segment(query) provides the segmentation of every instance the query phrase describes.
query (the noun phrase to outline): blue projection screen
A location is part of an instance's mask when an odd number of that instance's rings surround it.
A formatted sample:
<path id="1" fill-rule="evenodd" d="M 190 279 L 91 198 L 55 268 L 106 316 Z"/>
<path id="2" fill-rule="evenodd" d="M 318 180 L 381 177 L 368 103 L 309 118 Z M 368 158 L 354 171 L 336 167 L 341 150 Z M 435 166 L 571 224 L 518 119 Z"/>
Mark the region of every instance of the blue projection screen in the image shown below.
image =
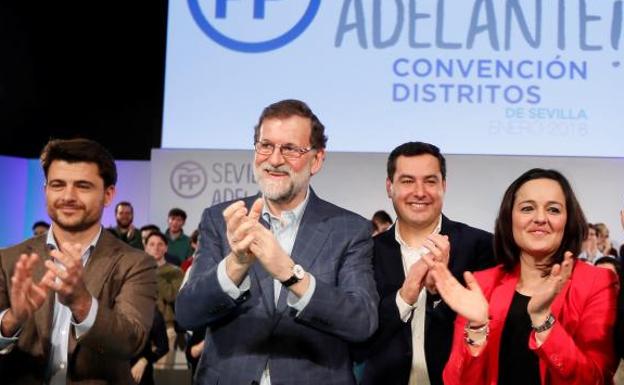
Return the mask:
<path id="1" fill-rule="evenodd" d="M 173 148 L 249 149 L 252 145 L 252 129 L 263 107 L 284 97 L 306 100 L 327 127 L 329 150 L 338 151 L 386 152 L 405 140 L 420 140 L 436 143 L 445 153 L 624 157 L 622 117 L 624 106 L 624 59 L 622 55 L 623 1 L 543 0 L 192 0 L 170 1 L 162 147 Z"/>

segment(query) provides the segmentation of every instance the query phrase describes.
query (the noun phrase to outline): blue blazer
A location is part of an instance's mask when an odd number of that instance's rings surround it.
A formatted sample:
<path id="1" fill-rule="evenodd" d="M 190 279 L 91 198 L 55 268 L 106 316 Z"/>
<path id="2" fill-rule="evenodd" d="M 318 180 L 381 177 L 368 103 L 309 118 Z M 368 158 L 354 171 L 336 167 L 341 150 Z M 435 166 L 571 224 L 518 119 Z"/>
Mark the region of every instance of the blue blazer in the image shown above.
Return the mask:
<path id="1" fill-rule="evenodd" d="M 222 213 L 231 201 L 204 210 L 200 226 L 200 245 L 189 280 L 181 290 L 176 301 L 176 319 L 184 329 L 193 329 L 203 325 L 208 325 L 205 341 L 206 348 L 199 362 L 196 376 L 197 384 L 258 384 L 268 361 L 272 385 L 293 384 L 355 384 L 348 343 L 366 340 L 377 328 L 377 311 L 378 297 L 372 271 L 372 244 L 370 222 L 355 214 L 320 199 L 310 190 L 310 197 L 299 228 L 291 257 L 316 279 L 316 288 L 309 303 L 299 314 L 286 304 L 287 290 L 283 287 L 276 307 L 274 300 L 273 279 L 257 261 L 250 270 L 251 289 L 234 300 L 221 290 L 217 277 L 217 265 L 230 251 L 226 237 L 226 228 Z M 257 197 L 248 197 L 243 200 L 249 208 Z"/>
<path id="2" fill-rule="evenodd" d="M 401 287 L 405 279 L 400 247 L 395 238 L 395 225 L 387 231 L 374 237 L 374 257 L 373 262 L 378 291 L 381 299 L 379 306 L 379 329 L 369 341 L 355 350 L 360 359 L 365 361 L 362 385 L 386 384 L 391 385 L 408 385 L 413 352 L 412 345 L 411 320 L 406 323 L 401 320 L 396 304 L 396 293 Z M 448 235 L 450 244 L 449 270 L 463 283 L 463 272 L 480 270 L 493 266 L 495 262 L 493 251 L 492 235 L 485 231 L 471 227 L 465 224 L 449 220 L 446 216 L 442 216 L 441 234 Z M 456 315 L 438 296 L 427 294 L 425 320 L 425 356 L 431 385 L 442 385 L 442 372 L 450 354 Z"/>

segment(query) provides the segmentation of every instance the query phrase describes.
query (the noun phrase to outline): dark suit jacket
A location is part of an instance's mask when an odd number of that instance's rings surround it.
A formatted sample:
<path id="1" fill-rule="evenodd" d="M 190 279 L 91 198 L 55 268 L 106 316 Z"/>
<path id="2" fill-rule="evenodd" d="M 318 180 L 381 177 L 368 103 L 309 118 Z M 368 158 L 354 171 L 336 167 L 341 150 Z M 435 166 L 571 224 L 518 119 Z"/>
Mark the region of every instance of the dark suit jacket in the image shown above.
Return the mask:
<path id="1" fill-rule="evenodd" d="M 377 327 L 377 297 L 371 264 L 372 246 L 370 222 L 361 217 L 320 199 L 310 190 L 310 197 L 301 222 L 292 252 L 290 257 L 316 278 L 316 288 L 307 306 L 298 314 L 286 304 L 287 289 L 283 288 L 276 308 L 274 304 L 274 280 L 257 261 L 250 269 L 251 289 L 235 301 L 220 288 L 217 277 L 217 265 L 230 251 L 226 237 L 226 230 L 222 212 L 231 202 L 224 203 L 205 210 L 200 225 L 200 244 L 189 280 L 182 288 L 176 301 L 176 318 L 184 329 L 194 329 L 207 324 L 206 348 L 200 360 L 196 375 L 197 384 L 247 384 L 258 383 L 268 361 L 272 385 L 295 384 L 302 385 L 355 384 L 347 342 L 366 340 Z M 245 198 L 246 205 L 250 207 L 256 197 Z"/>
<path id="2" fill-rule="evenodd" d="M 147 364 L 139 385 L 154 385 L 153 364 L 169 352 L 168 341 L 166 330 L 166 324 L 164 318 L 159 310 L 156 307 L 154 314 L 153 323 L 149 333 L 149 339 L 142 350 L 139 355 L 134 357 L 131 361 L 131 366 L 133 366 L 139 359 L 144 358 L 147 360 Z"/>
<path id="3" fill-rule="evenodd" d="M 400 246 L 395 238 L 395 225 L 374 238 L 374 256 L 373 261 L 376 281 L 380 298 L 379 313 L 379 329 L 363 348 L 355 349 L 362 358 L 366 358 L 362 383 L 366 385 L 380 384 L 397 385 L 406 385 L 409 379 L 412 357 L 411 321 L 406 323 L 401 320 L 396 303 L 396 294 L 404 282 L 405 278 L 401 255 Z M 441 234 L 448 235 L 450 244 L 449 270 L 463 283 L 462 272 L 480 270 L 494 265 L 492 238 L 490 233 L 454 221 L 442 216 Z M 442 372 L 450 354 L 455 314 L 438 296 L 428 294 L 425 321 L 425 353 L 430 381 L 432 385 L 442 385 Z"/>
<path id="4" fill-rule="evenodd" d="M 147 341 L 156 301 L 156 266 L 153 258 L 117 239 L 107 231 L 103 231 L 85 267 L 84 280 L 91 295 L 98 300 L 99 305 L 94 326 L 77 341 L 72 328 L 68 348 L 68 384 L 84 385 L 117 384 L 124 385 L 133 383 L 130 373 L 130 359 L 139 352 Z M 0 355 L 0 381 L 4 384 L 42 384 L 49 360 L 51 331 L 54 305 L 54 293 L 50 291 L 48 298 L 41 308 L 24 324 L 18 340 L 9 354 Z M 0 309 L 10 308 L 11 279 L 16 261 L 22 253 L 37 253 L 42 259 L 33 272 L 35 282 L 39 282 L 46 270 L 43 261 L 50 258 L 45 242 L 47 237 L 43 235 L 28 240 L 20 244 L 0 251 Z"/>

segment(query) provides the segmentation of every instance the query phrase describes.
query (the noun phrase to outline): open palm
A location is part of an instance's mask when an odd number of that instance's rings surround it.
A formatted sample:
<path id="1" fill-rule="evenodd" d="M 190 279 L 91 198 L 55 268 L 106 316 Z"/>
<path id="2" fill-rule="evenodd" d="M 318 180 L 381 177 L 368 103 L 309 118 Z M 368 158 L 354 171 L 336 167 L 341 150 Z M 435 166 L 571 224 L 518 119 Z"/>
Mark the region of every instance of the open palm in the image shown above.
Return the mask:
<path id="1" fill-rule="evenodd" d="M 454 277 L 445 264 L 433 261 L 427 257 L 426 260 L 430 266 L 430 273 L 433 278 L 438 292 L 448 306 L 471 323 L 477 325 L 481 325 L 486 323 L 488 319 L 489 305 L 476 280 L 470 272 L 465 272 L 464 276 L 467 286 L 466 288 Z"/>
<path id="2" fill-rule="evenodd" d="M 569 278 L 571 274 L 573 265 L 572 258 L 572 253 L 568 251 L 565 253 L 563 262 L 552 266 L 550 273 L 543 283 L 537 289 L 532 296 L 528 304 L 527 310 L 530 315 L 537 316 L 545 316 L 550 313 L 550 307 L 555 298 Z"/>

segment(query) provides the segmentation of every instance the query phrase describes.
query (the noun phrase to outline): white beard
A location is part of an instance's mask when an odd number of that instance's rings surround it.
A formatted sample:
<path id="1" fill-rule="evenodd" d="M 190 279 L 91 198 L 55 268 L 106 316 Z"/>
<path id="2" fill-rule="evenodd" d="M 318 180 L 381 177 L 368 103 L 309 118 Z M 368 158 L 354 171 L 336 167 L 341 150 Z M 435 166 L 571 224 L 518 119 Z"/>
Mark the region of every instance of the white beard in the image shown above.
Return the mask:
<path id="1" fill-rule="evenodd" d="M 311 175 L 309 166 L 302 170 L 298 173 L 294 173 L 290 167 L 285 165 L 275 168 L 265 162 L 254 168 L 255 177 L 263 194 L 268 200 L 276 202 L 289 202 L 300 192 L 308 187 L 308 183 Z M 280 181 L 271 180 L 265 173 L 266 170 L 270 171 L 287 173 L 288 177 Z"/>

